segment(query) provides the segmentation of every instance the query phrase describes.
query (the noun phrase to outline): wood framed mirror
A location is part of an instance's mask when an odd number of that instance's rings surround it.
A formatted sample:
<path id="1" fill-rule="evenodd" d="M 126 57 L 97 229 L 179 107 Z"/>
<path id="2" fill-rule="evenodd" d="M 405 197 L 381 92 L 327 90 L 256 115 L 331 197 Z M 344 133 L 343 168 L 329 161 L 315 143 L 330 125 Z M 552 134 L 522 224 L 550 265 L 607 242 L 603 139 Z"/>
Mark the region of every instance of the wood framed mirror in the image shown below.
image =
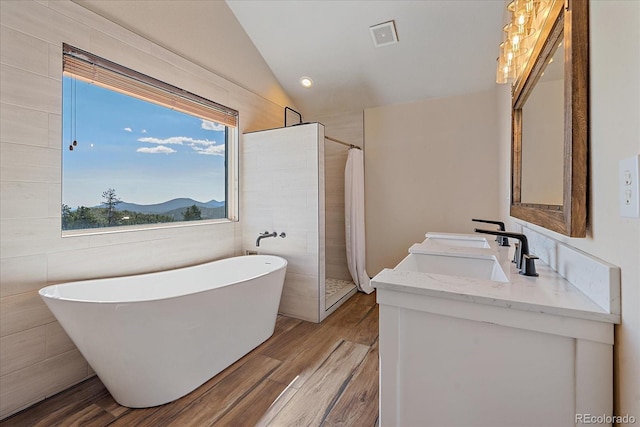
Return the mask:
<path id="1" fill-rule="evenodd" d="M 554 0 L 547 18 L 527 64 L 513 86 L 512 99 L 512 153 L 511 200 L 510 215 L 515 217 L 571 237 L 586 237 L 588 206 L 589 77 L 588 14 L 589 5 L 587 0 Z M 545 82 L 543 77 L 550 62 L 561 63 L 564 70 L 560 74 L 560 80 L 552 83 Z M 551 85 L 556 88 L 554 94 L 547 98 Z M 536 110 L 533 105 L 540 105 L 544 107 Z M 541 112 L 545 112 L 547 116 L 541 116 Z M 552 141 L 557 141 L 555 148 Z"/>

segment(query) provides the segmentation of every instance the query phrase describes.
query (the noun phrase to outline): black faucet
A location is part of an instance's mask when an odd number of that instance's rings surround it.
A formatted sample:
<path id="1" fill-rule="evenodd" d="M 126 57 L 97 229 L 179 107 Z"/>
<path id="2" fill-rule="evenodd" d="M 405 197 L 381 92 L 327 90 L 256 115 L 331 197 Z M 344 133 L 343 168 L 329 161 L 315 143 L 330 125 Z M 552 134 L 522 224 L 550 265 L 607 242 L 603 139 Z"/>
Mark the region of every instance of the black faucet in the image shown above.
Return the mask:
<path id="1" fill-rule="evenodd" d="M 477 219 L 472 219 L 472 221 L 477 222 L 492 224 L 498 225 L 500 231 L 505 231 L 505 227 L 504 222 L 500 221 L 489 220 Z M 507 237 L 503 236 L 497 236 L 496 239 L 496 243 L 497 241 L 499 246 L 510 246 L 509 242 Z"/>
<path id="2" fill-rule="evenodd" d="M 264 232 L 259 234 L 259 235 L 256 241 L 256 247 L 259 247 L 261 239 L 265 238 L 276 237 L 278 236 L 276 231 L 270 233 L 267 231 Z"/>
<path id="3" fill-rule="evenodd" d="M 520 243 L 517 247 L 515 259 L 516 259 L 516 267 L 520 270 L 519 273 L 526 276 L 538 276 L 535 266 L 535 261 L 538 257 L 529 253 L 528 241 L 525 234 L 502 231 L 487 230 L 475 228 L 474 231 L 480 233 L 499 236 L 503 236 L 505 238 L 511 238 L 518 239 Z"/>

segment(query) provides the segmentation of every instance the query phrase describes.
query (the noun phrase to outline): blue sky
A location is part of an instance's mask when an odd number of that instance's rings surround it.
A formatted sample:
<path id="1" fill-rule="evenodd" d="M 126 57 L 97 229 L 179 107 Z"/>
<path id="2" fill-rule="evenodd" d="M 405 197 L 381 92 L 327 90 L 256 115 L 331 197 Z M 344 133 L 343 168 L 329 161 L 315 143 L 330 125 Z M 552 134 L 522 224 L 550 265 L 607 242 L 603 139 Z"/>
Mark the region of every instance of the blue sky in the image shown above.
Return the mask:
<path id="1" fill-rule="evenodd" d="M 74 209 L 78 206 L 95 206 L 103 202 L 102 193 L 109 188 L 115 189 L 117 195 L 122 201 L 141 204 L 159 203 L 176 198 L 185 197 L 204 202 L 214 199 L 222 202 L 225 198 L 224 146 L 225 138 L 224 126 L 118 93 L 65 76 L 63 87 L 63 187 L 62 202 Z M 72 152 L 68 147 L 75 138 L 78 143 Z"/>

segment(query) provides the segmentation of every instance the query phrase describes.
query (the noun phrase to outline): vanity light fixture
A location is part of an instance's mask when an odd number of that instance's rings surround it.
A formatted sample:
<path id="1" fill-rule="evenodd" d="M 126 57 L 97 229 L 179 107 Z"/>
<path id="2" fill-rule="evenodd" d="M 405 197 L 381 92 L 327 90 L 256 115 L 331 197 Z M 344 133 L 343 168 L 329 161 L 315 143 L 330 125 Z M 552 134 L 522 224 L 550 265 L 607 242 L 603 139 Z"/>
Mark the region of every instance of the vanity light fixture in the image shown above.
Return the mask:
<path id="1" fill-rule="evenodd" d="M 519 78 L 530 57 L 539 35 L 551 8 L 551 4 L 556 0 L 513 0 L 507 6 L 507 11 L 511 13 L 511 21 L 503 27 L 503 41 L 500 45 L 500 52 L 497 62 L 497 69 L 496 80 L 497 84 L 513 83 Z"/>
<path id="2" fill-rule="evenodd" d="M 308 88 L 312 87 L 313 83 L 313 81 L 310 77 L 304 76 L 300 78 L 300 83 L 303 87 Z"/>

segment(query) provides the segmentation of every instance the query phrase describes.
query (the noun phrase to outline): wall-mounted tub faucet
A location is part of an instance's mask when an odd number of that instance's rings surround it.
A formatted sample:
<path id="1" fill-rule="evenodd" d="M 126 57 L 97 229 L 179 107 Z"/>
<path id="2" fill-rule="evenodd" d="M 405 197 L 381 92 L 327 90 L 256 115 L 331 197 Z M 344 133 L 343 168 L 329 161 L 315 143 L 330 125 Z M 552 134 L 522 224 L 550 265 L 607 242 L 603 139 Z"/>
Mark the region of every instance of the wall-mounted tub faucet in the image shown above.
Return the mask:
<path id="1" fill-rule="evenodd" d="M 278 236 L 277 232 L 273 231 L 275 232 L 270 233 L 267 231 L 264 232 L 259 234 L 259 235 L 256 241 L 256 247 L 259 247 L 260 245 L 260 241 L 265 238 L 276 237 Z"/>
<path id="2" fill-rule="evenodd" d="M 500 231 L 505 231 L 505 227 L 504 222 L 500 221 L 489 220 L 477 219 L 472 219 L 472 221 L 477 222 L 492 224 L 498 225 Z M 503 236 L 497 236 L 496 239 L 496 243 L 497 241 L 499 246 L 510 246 L 509 242 L 507 237 Z"/>
<path id="3" fill-rule="evenodd" d="M 513 238 L 519 240 L 515 257 L 516 261 L 516 267 L 520 270 L 520 274 L 527 276 L 538 276 L 535 266 L 535 261 L 538 257 L 529 253 L 528 241 L 526 235 L 519 233 L 479 229 L 475 228 L 474 231 L 480 233 L 501 236 L 505 238 Z"/>
<path id="4" fill-rule="evenodd" d="M 279 234 L 275 231 L 271 233 L 267 231 L 264 232 L 259 234 L 259 235 L 256 241 L 256 247 L 260 247 L 260 241 L 265 238 L 276 237 L 286 238 L 286 233 L 283 232 Z"/>

